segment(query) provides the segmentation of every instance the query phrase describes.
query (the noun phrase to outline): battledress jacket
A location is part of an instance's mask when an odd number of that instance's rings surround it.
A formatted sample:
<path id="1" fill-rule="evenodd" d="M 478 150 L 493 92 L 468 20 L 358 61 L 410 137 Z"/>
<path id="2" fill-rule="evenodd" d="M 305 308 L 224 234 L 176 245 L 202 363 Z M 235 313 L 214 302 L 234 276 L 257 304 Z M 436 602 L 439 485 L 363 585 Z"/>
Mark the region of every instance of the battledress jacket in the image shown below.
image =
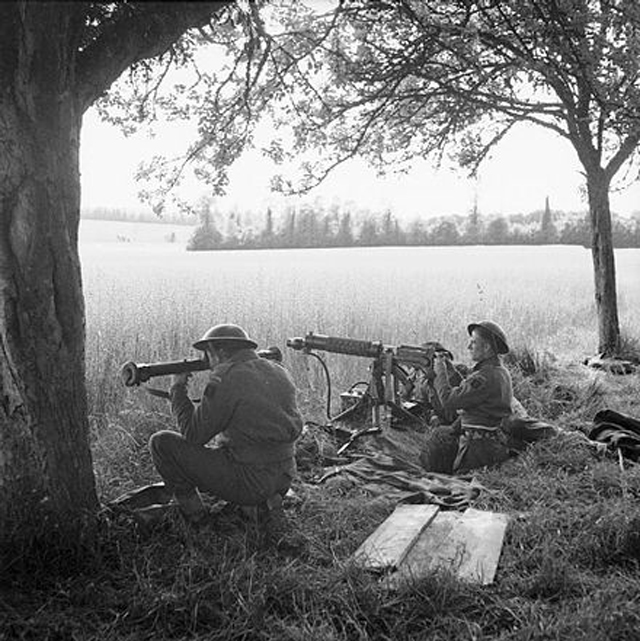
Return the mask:
<path id="1" fill-rule="evenodd" d="M 476 364 L 470 374 L 458 385 L 453 387 L 449 380 L 449 375 L 446 371 L 435 377 L 434 387 L 445 410 L 458 410 L 461 418 L 462 428 L 469 427 L 480 427 L 493 428 L 498 427 L 503 419 L 511 414 L 513 397 L 511 376 L 498 357 L 494 356 Z"/>
<path id="2" fill-rule="evenodd" d="M 427 469 L 449 473 L 465 473 L 473 469 L 501 463 L 510 456 L 501 427 L 503 419 L 511 414 L 512 387 L 510 374 L 497 356 L 477 363 L 470 374 L 462 382 L 457 375 L 452 386 L 451 368 L 438 373 L 433 383 L 444 410 L 459 412 L 459 417 L 451 427 L 441 428 L 451 440 L 438 444 L 439 433 L 434 436 L 434 441 L 425 453 Z M 432 466 L 437 461 L 437 469 Z"/>
<path id="3" fill-rule="evenodd" d="M 253 349 L 244 349 L 237 352 L 227 361 L 215 367 L 204 390 L 201 402 L 196 405 L 187 397 L 186 385 L 173 385 L 170 391 L 172 410 L 184 439 L 194 444 L 205 445 L 217 435 L 216 446 L 227 448 L 237 462 L 261 466 L 291 460 L 294 455 L 294 443 L 302 431 L 302 419 L 297 406 L 295 387 L 287 371 L 281 365 L 259 357 Z"/>

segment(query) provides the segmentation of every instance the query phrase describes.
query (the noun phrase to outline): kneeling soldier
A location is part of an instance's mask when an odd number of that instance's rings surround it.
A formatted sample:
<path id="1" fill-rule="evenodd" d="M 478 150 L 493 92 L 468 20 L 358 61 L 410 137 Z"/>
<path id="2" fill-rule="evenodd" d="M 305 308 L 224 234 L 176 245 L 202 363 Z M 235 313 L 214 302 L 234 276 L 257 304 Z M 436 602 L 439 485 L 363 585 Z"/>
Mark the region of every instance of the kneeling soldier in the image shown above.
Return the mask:
<path id="1" fill-rule="evenodd" d="M 189 522 L 200 523 L 207 516 L 198 490 L 235 504 L 273 510 L 281 510 L 282 498 L 290 487 L 295 474 L 294 444 L 302 429 L 302 419 L 296 403 L 296 390 L 287 371 L 280 364 L 259 357 L 255 350 L 257 345 L 239 325 L 221 324 L 210 328 L 193 347 L 205 352 L 212 371 L 200 403 L 196 405 L 187 396 L 188 374 L 174 374 L 170 391 L 171 404 L 180 432 L 162 431 L 151 436 L 150 447 L 155 465 L 168 490 L 174 494 L 182 513 Z M 206 447 L 207 443 L 217 436 L 215 447 Z"/>

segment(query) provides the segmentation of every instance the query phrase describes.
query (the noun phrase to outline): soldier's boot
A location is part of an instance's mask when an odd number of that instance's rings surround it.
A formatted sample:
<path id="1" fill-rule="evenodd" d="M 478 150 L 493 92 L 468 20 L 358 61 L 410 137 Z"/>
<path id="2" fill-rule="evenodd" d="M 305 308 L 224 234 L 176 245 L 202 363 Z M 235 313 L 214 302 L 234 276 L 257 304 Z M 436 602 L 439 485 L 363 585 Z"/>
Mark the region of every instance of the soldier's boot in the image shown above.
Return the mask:
<path id="1" fill-rule="evenodd" d="M 167 489 L 164 483 L 156 483 L 135 489 L 121 495 L 107 504 L 107 507 L 117 513 L 129 511 L 144 508 L 155 505 L 166 505 L 170 503 L 173 497 L 172 492 Z"/>
<path id="2" fill-rule="evenodd" d="M 207 511 L 197 491 L 197 489 L 186 493 L 176 493 L 175 498 L 178 504 L 179 509 L 186 522 L 191 525 L 201 525 L 207 518 Z"/>
<path id="3" fill-rule="evenodd" d="M 258 506 L 254 505 L 241 505 L 237 507 L 242 515 L 243 520 L 251 526 L 257 528 L 258 524 Z"/>
<path id="4" fill-rule="evenodd" d="M 285 537 L 288 532 L 288 521 L 284 511 L 282 494 L 276 493 L 268 498 L 265 502 L 258 506 L 258 522 L 264 533 L 267 540 L 274 543 L 278 543 Z"/>
<path id="5" fill-rule="evenodd" d="M 281 494 L 276 494 L 267 498 L 263 503 L 256 505 L 251 505 L 239 506 L 240 511 L 246 521 L 256 526 L 263 525 L 274 518 L 284 517 L 282 504 L 283 500 Z"/>

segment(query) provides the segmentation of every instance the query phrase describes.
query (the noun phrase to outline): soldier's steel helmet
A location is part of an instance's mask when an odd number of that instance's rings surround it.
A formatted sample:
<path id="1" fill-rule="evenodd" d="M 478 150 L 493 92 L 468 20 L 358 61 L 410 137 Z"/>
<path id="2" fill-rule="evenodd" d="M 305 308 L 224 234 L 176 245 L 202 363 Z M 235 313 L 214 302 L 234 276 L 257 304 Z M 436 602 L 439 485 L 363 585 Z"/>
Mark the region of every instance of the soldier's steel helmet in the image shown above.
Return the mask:
<path id="1" fill-rule="evenodd" d="M 509 352 L 509 348 L 505 333 L 499 325 L 492 321 L 480 321 L 477 323 L 472 323 L 468 325 L 468 332 L 470 336 L 474 329 L 479 329 L 488 334 L 494 339 L 496 350 L 498 354 L 505 354 Z"/>
<path id="2" fill-rule="evenodd" d="M 197 341 L 192 346 L 199 350 L 204 350 L 208 342 L 222 344 L 231 342 L 244 344 L 248 347 L 256 349 L 258 345 L 253 339 L 249 338 L 245 330 L 240 326 L 232 324 L 219 324 L 212 327 Z"/>

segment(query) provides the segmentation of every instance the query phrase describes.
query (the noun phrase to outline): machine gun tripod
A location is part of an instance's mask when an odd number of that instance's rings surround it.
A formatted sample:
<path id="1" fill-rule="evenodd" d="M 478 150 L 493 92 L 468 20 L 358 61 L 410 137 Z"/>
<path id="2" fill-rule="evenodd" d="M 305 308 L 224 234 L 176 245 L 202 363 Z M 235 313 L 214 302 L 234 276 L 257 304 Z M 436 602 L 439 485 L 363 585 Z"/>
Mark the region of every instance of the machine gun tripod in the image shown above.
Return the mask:
<path id="1" fill-rule="evenodd" d="M 407 399 L 412 387 L 410 376 L 405 367 L 420 370 L 429 378 L 432 372 L 434 355 L 438 352 L 444 352 L 452 359 L 451 353 L 436 342 L 426 343 L 421 346 L 408 345 L 390 346 L 378 342 L 347 338 L 332 337 L 310 332 L 306 336 L 288 339 L 287 346 L 295 350 L 314 356 L 320 360 L 327 376 L 329 385 L 327 416 L 330 422 L 347 418 L 365 403 L 370 404 L 372 423 L 372 428 L 367 433 L 391 427 L 393 416 L 424 425 L 423 419 L 408 407 L 416 408 L 416 403 L 410 404 Z M 372 361 L 369 371 L 370 375 L 365 392 L 355 399 L 352 405 L 333 418 L 329 416 L 330 394 L 330 380 L 327 366 L 314 350 L 368 358 Z"/>

